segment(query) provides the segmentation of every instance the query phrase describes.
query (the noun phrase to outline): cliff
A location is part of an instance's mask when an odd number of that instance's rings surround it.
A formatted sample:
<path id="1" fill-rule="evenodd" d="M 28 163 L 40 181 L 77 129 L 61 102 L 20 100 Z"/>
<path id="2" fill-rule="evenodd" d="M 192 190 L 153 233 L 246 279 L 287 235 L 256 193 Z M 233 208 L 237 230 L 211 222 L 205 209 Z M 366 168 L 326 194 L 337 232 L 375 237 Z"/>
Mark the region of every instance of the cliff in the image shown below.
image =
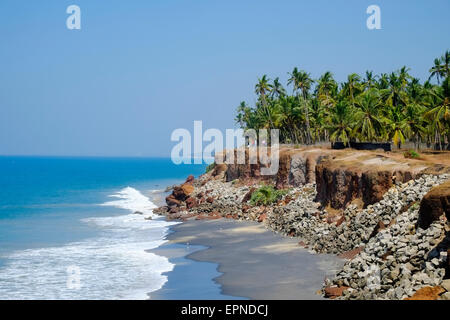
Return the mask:
<path id="1" fill-rule="evenodd" d="M 299 245 L 317 253 L 327 253 L 338 254 L 347 261 L 332 280 L 326 279 L 322 293 L 327 297 L 342 299 L 370 299 L 385 298 L 389 299 L 420 298 L 424 292 L 439 292 L 432 297 L 441 299 L 450 297 L 450 289 L 445 289 L 450 275 L 449 192 L 450 167 L 447 153 L 422 155 L 421 159 L 405 159 L 402 153 L 311 148 L 301 149 L 283 148 L 280 152 L 279 170 L 275 176 L 261 176 L 262 166 L 259 162 L 255 164 L 216 165 L 213 170 L 195 180 L 191 175 L 182 185 L 175 187 L 166 200 L 168 205 L 155 211 L 165 215 L 170 219 L 211 219 L 228 218 L 262 222 L 270 229 L 284 235 L 301 239 Z M 281 195 L 270 202 L 258 205 L 250 200 L 262 183 L 274 185 L 283 192 L 266 187 L 264 192 Z"/>
<path id="2" fill-rule="evenodd" d="M 438 170 L 442 173 L 449 172 L 448 167 L 435 159 L 426 158 L 418 160 L 406 159 L 400 154 L 371 151 L 341 150 L 334 150 L 322 148 L 306 148 L 302 149 L 282 148 L 279 153 L 279 169 L 277 175 L 271 176 L 261 176 L 261 164 L 248 164 L 248 152 L 246 156 L 246 164 L 234 164 L 226 166 L 225 173 L 226 181 L 240 180 L 250 184 L 258 182 L 270 182 L 275 184 L 277 188 L 298 187 L 310 183 L 316 183 L 317 193 L 316 201 L 320 202 L 323 207 L 329 207 L 333 209 L 342 209 L 352 202 L 365 207 L 381 200 L 384 193 L 397 183 L 403 183 L 415 178 L 424 172 L 431 173 Z"/>

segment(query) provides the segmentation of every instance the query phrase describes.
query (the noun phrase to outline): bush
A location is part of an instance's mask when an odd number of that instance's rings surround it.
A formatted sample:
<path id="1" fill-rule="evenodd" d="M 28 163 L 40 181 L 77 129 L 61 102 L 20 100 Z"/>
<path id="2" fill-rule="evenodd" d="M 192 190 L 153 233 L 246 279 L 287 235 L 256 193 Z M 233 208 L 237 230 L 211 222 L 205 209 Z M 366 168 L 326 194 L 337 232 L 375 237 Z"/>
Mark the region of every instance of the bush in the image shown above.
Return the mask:
<path id="1" fill-rule="evenodd" d="M 250 199 L 250 203 L 253 205 L 268 205 L 273 203 L 277 201 L 283 197 L 287 192 L 287 190 L 277 190 L 272 186 L 262 186 L 253 192 Z"/>
<path id="2" fill-rule="evenodd" d="M 210 164 L 206 167 L 206 171 L 205 172 L 207 173 L 214 169 L 216 164 L 214 163 L 216 162 L 214 162 Z"/>
<path id="3" fill-rule="evenodd" d="M 418 159 L 420 158 L 420 154 L 413 150 L 409 150 L 409 151 L 404 152 L 404 157 L 407 158 L 414 159 Z"/>

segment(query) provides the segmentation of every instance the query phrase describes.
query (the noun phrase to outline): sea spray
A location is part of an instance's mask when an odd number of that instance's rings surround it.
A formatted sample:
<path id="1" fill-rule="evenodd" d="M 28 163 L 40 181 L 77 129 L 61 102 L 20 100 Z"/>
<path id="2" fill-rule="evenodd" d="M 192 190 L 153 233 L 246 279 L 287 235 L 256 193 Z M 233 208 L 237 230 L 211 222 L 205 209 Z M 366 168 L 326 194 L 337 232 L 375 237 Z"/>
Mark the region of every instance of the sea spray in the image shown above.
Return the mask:
<path id="1" fill-rule="evenodd" d="M 82 219 L 83 222 L 99 229 L 101 235 L 81 241 L 69 243 L 62 246 L 16 251 L 7 256 L 7 262 L 2 268 L 0 274 L 0 299 L 149 299 L 148 293 L 160 289 L 168 279 L 163 273 L 173 270 L 173 265 L 166 258 L 146 251 L 164 244 L 169 225 L 173 224 L 153 215 L 152 211 L 156 206 L 146 197 L 135 189 L 128 187 L 110 196 L 119 199 L 101 204 L 103 206 L 111 206 L 128 210 L 129 214 L 104 217 L 94 217 Z M 69 275 L 67 269 L 78 267 L 80 287 L 74 288 L 67 285 Z M 136 210 L 143 214 L 135 214 Z M 150 222 L 149 217 L 153 218 Z"/>

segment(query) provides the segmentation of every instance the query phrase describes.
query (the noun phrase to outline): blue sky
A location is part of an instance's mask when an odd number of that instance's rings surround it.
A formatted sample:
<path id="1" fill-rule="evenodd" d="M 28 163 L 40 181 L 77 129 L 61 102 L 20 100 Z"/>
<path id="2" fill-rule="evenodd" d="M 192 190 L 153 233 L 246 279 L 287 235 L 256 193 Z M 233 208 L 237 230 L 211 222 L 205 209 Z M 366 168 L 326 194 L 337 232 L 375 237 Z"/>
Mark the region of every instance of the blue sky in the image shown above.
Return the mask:
<path id="1" fill-rule="evenodd" d="M 294 66 L 309 71 L 315 79 L 329 69 L 340 82 L 351 72 L 363 74 L 367 69 L 378 73 L 391 71 L 407 65 L 415 77 L 426 79 L 434 59 L 450 48 L 450 0 L 422 1 L 331 0 L 299 1 L 231 0 L 153 1 L 50 0 L 44 1 L 2 0 L 0 6 L 0 155 L 168 156 L 174 143 L 170 141 L 170 133 L 177 128 L 193 129 L 193 120 L 203 120 L 203 128 L 234 128 L 234 112 L 240 101 L 254 102 L 254 84 L 261 75 L 266 74 L 272 79 L 279 76 L 283 83 Z M 366 27 L 366 8 L 373 3 L 381 7 L 382 30 L 369 31 Z M 73 3 L 81 7 L 82 30 L 66 29 L 66 8 Z"/>

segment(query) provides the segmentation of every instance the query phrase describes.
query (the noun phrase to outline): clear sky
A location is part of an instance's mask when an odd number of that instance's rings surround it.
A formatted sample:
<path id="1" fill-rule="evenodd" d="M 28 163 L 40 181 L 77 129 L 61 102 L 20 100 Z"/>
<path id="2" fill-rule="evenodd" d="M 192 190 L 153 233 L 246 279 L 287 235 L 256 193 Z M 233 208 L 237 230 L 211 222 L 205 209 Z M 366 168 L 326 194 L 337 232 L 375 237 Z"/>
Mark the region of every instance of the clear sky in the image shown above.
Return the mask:
<path id="1" fill-rule="evenodd" d="M 79 155 L 102 156 L 168 156 L 174 143 L 170 141 L 170 133 L 177 128 L 186 128 L 192 131 L 194 120 L 203 120 L 204 128 L 234 128 L 235 107 L 243 100 L 253 105 L 255 99 L 253 91 L 257 78 L 266 73 L 272 79 L 278 75 L 284 83 L 290 70 L 296 66 L 309 72 L 316 78 L 329 69 L 340 82 L 351 72 L 363 74 L 367 68 L 377 73 L 394 71 L 404 65 L 411 67 L 411 75 L 425 79 L 434 59 L 450 48 L 450 0 L 421 1 L 415 0 L 319 0 L 309 1 L 221 0 L 193 0 L 189 1 L 159 0 L 106 1 L 102 0 L 48 0 L 44 1 L 0 0 L 0 155 Z M 366 26 L 366 8 L 372 4 L 380 5 L 382 30 L 368 30 Z M 66 25 L 66 9 L 71 3 L 81 7 L 81 30 L 67 30 Z"/>

